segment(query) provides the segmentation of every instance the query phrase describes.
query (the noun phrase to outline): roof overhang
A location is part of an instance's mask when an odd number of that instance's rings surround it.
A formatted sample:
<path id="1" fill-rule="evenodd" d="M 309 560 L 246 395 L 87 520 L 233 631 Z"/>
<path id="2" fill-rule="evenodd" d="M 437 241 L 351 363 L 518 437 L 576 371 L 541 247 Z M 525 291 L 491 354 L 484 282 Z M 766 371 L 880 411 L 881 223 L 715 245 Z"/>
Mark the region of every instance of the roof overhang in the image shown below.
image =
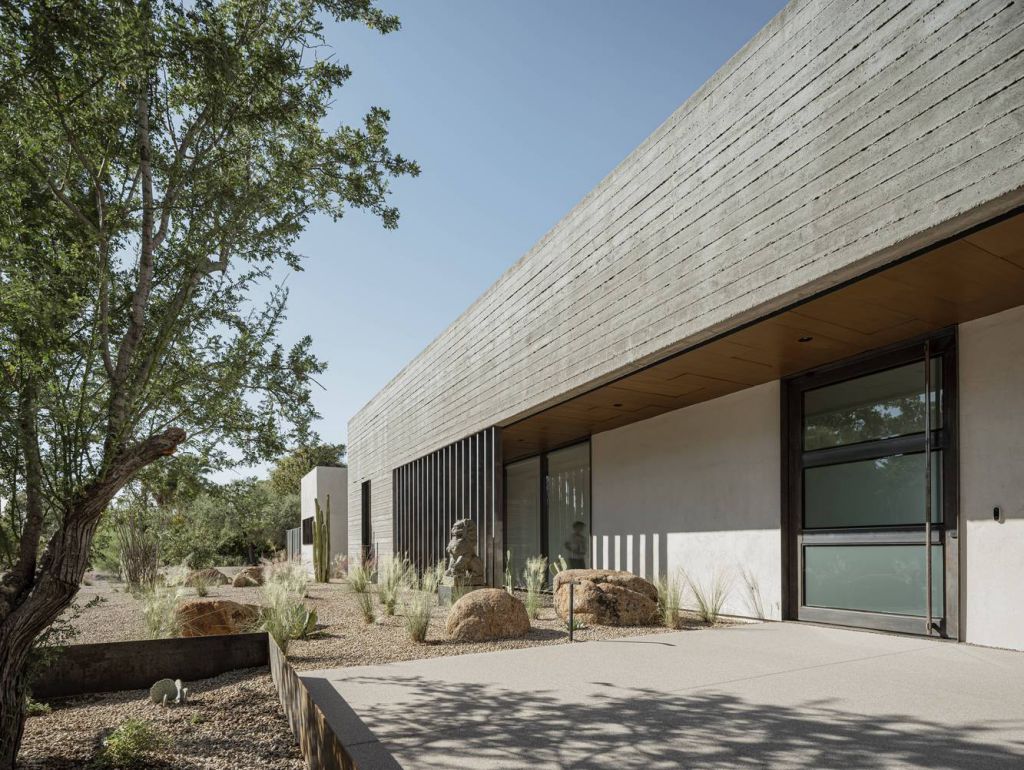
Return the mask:
<path id="1" fill-rule="evenodd" d="M 503 427 L 503 453 L 506 461 L 524 457 L 651 417 L 868 352 L 1024 304 L 1024 213 L 1020 212 L 974 230 L 703 343 Z"/>

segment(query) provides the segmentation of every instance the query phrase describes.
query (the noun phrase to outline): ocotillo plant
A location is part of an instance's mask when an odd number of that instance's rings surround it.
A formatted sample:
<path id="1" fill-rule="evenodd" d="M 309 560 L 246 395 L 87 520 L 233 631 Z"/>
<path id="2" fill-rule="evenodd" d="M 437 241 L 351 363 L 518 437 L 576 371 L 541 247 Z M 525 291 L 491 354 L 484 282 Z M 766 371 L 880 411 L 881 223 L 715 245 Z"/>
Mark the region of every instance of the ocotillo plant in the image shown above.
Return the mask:
<path id="1" fill-rule="evenodd" d="M 316 582 L 325 583 L 329 582 L 330 572 L 330 536 L 329 531 L 330 509 L 330 498 L 327 494 L 325 509 L 321 509 L 318 499 L 314 500 L 315 508 L 315 515 L 313 525 L 313 548 L 314 578 Z"/>

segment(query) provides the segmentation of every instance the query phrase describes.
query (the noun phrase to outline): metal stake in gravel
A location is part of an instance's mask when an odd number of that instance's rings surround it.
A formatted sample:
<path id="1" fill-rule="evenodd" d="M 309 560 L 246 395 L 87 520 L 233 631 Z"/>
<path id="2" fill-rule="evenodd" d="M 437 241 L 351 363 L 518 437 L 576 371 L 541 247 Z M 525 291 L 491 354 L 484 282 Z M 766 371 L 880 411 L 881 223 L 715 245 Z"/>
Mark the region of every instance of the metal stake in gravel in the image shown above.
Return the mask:
<path id="1" fill-rule="evenodd" d="M 574 580 L 569 580 L 569 598 L 568 623 L 569 641 L 574 642 L 574 587 L 578 581 Z"/>

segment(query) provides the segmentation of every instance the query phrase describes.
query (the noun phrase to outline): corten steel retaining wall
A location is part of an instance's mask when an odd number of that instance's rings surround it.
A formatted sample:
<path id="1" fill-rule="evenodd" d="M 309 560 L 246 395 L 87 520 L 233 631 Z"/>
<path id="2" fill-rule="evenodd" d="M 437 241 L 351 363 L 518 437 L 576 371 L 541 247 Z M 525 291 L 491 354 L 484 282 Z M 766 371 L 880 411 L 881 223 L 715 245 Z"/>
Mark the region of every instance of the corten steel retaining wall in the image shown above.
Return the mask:
<path id="1" fill-rule="evenodd" d="M 148 688 L 161 678 L 179 679 L 189 682 L 211 677 L 234 670 L 266 666 L 268 662 L 268 635 L 264 632 L 229 635 L 70 645 L 32 686 L 33 696 L 40 699 L 100 692 L 110 692 Z"/>
<path id="2" fill-rule="evenodd" d="M 343 743 L 342 737 L 335 732 L 324 713 L 314 700 L 302 679 L 288 662 L 285 655 L 274 641 L 269 639 L 269 653 L 271 674 L 288 721 L 308 767 L 317 770 L 355 770 L 362 765 L 365 769 L 382 770 L 393 765 L 382 762 L 359 762 L 352 756 L 359 751 L 350 752 Z"/>
<path id="3" fill-rule="evenodd" d="M 1024 204 L 1024 3 L 1007 0 L 864 0 L 793 0 L 483 295 L 369 402 L 349 423 L 350 532 L 359 532 L 359 483 L 372 480 L 375 536 L 387 554 L 392 536 L 391 470 L 486 427 L 508 424 L 604 382 L 740 326 Z"/>

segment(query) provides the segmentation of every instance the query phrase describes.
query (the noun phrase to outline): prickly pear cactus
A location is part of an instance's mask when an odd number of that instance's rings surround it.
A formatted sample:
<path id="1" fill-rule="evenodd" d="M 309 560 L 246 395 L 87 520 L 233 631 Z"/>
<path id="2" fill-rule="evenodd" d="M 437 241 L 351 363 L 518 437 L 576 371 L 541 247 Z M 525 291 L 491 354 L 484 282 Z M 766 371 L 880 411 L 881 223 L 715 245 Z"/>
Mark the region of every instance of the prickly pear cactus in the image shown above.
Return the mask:
<path id="1" fill-rule="evenodd" d="M 175 681 L 168 678 L 157 681 L 150 689 L 149 693 L 151 702 L 158 705 L 167 705 L 170 703 L 174 703 L 178 696 L 178 686 Z"/>
<path id="2" fill-rule="evenodd" d="M 318 500 L 314 500 L 315 508 L 315 513 L 313 525 L 313 548 L 314 578 L 316 582 L 325 583 L 329 582 L 330 570 L 330 535 L 329 531 L 330 511 L 330 496 L 327 494 L 325 510 L 321 508 Z"/>
<path id="3" fill-rule="evenodd" d="M 181 679 L 173 680 L 166 678 L 155 683 L 150 689 L 150 699 L 152 703 L 165 706 L 178 705 L 186 704 L 189 688 L 183 687 Z"/>

